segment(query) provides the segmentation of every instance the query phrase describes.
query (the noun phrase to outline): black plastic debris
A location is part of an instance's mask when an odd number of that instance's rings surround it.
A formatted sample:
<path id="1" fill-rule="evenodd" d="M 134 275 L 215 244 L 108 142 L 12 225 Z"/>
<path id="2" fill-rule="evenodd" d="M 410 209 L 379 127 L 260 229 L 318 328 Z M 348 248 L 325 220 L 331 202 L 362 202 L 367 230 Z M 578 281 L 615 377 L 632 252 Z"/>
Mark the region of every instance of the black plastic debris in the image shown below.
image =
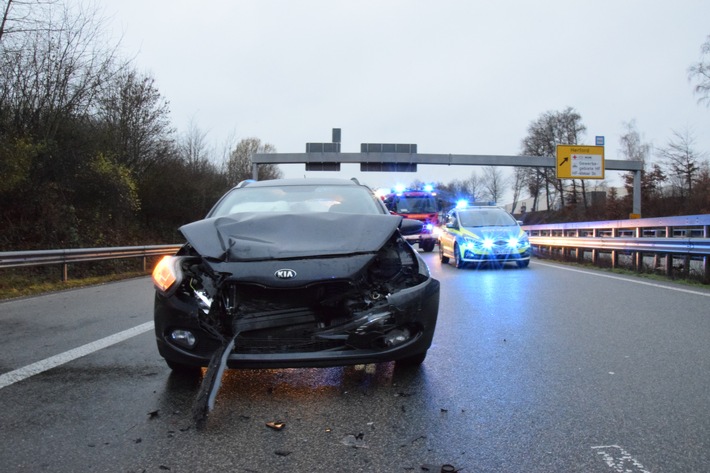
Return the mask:
<path id="1" fill-rule="evenodd" d="M 159 415 L 159 410 L 155 410 L 148 413 L 149 419 L 153 419 L 158 417 Z"/>
<path id="2" fill-rule="evenodd" d="M 286 450 L 278 450 L 274 451 L 274 453 L 279 456 L 287 456 L 291 454 L 293 452 Z"/>
<path id="3" fill-rule="evenodd" d="M 438 473 L 455 473 L 459 471 L 459 469 L 457 469 L 452 465 L 448 464 L 438 465 L 424 464 L 426 465 L 421 465 L 421 471 L 427 472 Z"/>
<path id="4" fill-rule="evenodd" d="M 221 381 L 227 362 L 230 353 L 232 352 L 238 332 L 230 339 L 225 341 L 218 350 L 213 353 L 193 406 L 192 412 L 194 420 L 198 429 L 201 429 L 205 427 L 209 414 L 213 409 L 216 396 L 221 385 Z"/>

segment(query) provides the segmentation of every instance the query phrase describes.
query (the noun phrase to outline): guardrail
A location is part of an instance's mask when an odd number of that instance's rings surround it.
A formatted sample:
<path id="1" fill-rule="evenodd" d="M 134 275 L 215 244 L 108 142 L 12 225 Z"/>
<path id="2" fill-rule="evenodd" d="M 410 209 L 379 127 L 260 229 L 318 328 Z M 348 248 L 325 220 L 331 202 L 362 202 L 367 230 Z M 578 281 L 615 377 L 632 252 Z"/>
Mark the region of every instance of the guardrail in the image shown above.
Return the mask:
<path id="1" fill-rule="evenodd" d="M 672 278 L 678 271 L 684 277 L 698 276 L 706 284 L 710 283 L 710 214 L 688 216 L 557 224 L 527 225 L 522 227 L 529 235 L 535 256 L 543 258 L 556 258 L 616 267 L 630 267 L 638 271 L 649 271 L 660 272 Z M 66 281 L 68 277 L 68 265 L 72 263 L 125 258 L 143 257 L 143 268 L 145 272 L 148 257 L 173 254 L 183 245 L 153 245 L 147 246 L 0 252 L 0 268 L 56 264 L 62 264 L 62 280 Z"/>
<path id="2" fill-rule="evenodd" d="M 649 271 L 660 272 L 671 278 L 678 272 L 684 277 L 696 277 L 706 283 L 710 283 L 710 214 L 688 216 L 558 224 L 530 225 L 523 226 L 529 235 L 534 255 L 543 258 L 557 258 L 579 262 L 591 261 L 594 265 L 605 265 L 613 267 L 630 267 L 637 271 Z"/>
<path id="3" fill-rule="evenodd" d="M 62 281 L 68 281 L 68 265 L 72 263 L 127 258 L 143 258 L 143 270 L 147 271 L 147 257 L 173 254 L 183 245 L 152 245 L 150 246 L 115 247 L 102 248 L 68 249 L 23 251 L 0 252 L 0 268 L 8 268 L 56 264 L 62 264 Z"/>

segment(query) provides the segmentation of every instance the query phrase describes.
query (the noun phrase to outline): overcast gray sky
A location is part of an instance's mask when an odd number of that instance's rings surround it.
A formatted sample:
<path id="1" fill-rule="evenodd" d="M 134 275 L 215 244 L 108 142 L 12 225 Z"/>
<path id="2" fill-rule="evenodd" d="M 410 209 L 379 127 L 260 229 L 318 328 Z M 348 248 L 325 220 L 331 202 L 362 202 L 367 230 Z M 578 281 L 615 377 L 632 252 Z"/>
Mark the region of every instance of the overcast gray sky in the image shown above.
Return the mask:
<path id="1" fill-rule="evenodd" d="M 342 152 L 358 152 L 362 142 L 417 143 L 419 153 L 518 155 L 529 124 L 545 112 L 574 107 L 587 127 L 586 144 L 594 144 L 595 135 L 606 136 L 606 159 L 617 159 L 623 122 L 634 120 L 644 139 L 659 148 L 666 145 L 674 130 L 694 132 L 698 151 L 710 152 L 710 108 L 698 104 L 687 75 L 688 66 L 700 59 L 700 47 L 710 33 L 710 0 L 539 0 L 535 1 L 275 0 L 101 0 L 115 37 L 121 36 L 123 55 L 134 58 L 136 69 L 152 74 L 162 95 L 170 102 L 173 124 L 184 132 L 191 122 L 207 133 L 208 141 L 218 147 L 233 135 L 237 140 L 253 136 L 274 145 L 278 152 L 305 152 L 305 142 L 330 142 L 332 128 L 342 128 Z M 344 166 L 340 177 L 357 176 L 374 187 L 419 179 L 445 182 L 470 176 L 475 167 L 420 166 L 419 174 L 358 173 L 356 165 Z M 305 173 L 303 165 L 281 166 L 288 177 L 317 176 L 325 173 Z M 608 171 L 607 180 L 614 185 L 619 174 Z"/>

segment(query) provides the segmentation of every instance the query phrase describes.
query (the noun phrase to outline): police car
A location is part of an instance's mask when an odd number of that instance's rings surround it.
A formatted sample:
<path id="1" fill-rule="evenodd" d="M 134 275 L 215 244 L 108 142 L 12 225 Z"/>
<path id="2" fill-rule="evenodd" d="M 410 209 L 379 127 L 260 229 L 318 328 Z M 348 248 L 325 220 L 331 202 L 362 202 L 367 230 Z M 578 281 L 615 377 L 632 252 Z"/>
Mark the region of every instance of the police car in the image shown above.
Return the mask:
<path id="1" fill-rule="evenodd" d="M 457 268 L 466 267 L 469 263 L 477 265 L 484 263 L 494 263 L 503 264 L 507 262 L 514 262 L 521 268 L 527 267 L 530 261 L 531 249 L 527 234 L 513 216 L 502 208 L 493 205 L 473 206 L 461 203 L 447 214 L 442 232 L 439 237 L 439 252 L 441 264 L 448 264 L 451 259 Z"/>

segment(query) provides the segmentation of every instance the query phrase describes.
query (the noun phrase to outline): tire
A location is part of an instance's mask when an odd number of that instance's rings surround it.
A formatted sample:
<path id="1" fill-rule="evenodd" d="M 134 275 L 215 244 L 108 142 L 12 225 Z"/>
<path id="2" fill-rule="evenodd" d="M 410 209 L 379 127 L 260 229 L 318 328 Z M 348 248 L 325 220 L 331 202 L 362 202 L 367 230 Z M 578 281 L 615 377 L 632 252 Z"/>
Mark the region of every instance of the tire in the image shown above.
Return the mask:
<path id="1" fill-rule="evenodd" d="M 460 253 L 460 251 L 458 245 L 454 245 L 454 255 L 455 261 L 454 263 L 456 268 L 460 269 L 465 268 L 466 264 L 462 259 Z"/>
<path id="2" fill-rule="evenodd" d="M 518 268 L 524 268 L 528 267 L 530 262 L 529 260 L 524 260 L 526 261 L 517 261 L 517 264 Z"/>
<path id="3" fill-rule="evenodd" d="M 444 255 L 443 244 L 440 243 L 439 246 L 439 252 L 440 262 L 443 264 L 448 264 L 449 262 L 449 257 L 448 257 Z"/>
<path id="4" fill-rule="evenodd" d="M 420 243 L 419 245 L 421 249 L 425 252 L 431 252 L 434 250 L 435 244 L 435 240 L 427 240 L 425 241 Z"/>
<path id="5" fill-rule="evenodd" d="M 202 370 L 201 367 L 190 365 L 184 364 L 165 359 L 165 361 L 168 366 L 174 373 L 182 375 L 193 376 L 197 376 L 202 374 Z"/>
<path id="6" fill-rule="evenodd" d="M 395 364 L 396 368 L 414 368 L 420 366 L 424 361 L 428 352 L 425 352 L 398 360 L 396 360 Z"/>

